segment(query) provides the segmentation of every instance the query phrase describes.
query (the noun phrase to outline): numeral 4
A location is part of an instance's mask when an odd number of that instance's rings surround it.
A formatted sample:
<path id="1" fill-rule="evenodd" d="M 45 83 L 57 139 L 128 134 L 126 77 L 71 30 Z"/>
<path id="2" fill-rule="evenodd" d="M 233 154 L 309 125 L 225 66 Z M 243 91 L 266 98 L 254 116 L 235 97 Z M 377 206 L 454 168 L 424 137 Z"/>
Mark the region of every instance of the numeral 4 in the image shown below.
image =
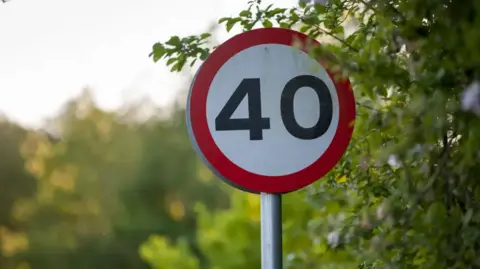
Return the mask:
<path id="1" fill-rule="evenodd" d="M 239 85 L 218 115 L 215 120 L 216 131 L 248 130 L 250 131 L 250 140 L 263 140 L 263 129 L 270 129 L 270 118 L 262 118 L 261 111 L 260 80 L 257 78 L 246 78 L 248 79 L 243 79 Z M 249 118 L 238 118 L 232 119 L 231 117 L 241 102 L 248 95 L 248 110 Z"/>

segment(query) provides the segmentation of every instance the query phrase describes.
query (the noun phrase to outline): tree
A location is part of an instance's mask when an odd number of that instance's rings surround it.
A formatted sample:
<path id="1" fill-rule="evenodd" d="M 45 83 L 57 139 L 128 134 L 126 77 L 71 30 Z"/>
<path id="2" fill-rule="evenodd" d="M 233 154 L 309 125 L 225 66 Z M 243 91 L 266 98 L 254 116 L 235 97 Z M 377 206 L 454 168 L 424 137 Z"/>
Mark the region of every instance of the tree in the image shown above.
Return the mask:
<path id="1" fill-rule="evenodd" d="M 459 1 L 439 0 L 406 0 L 398 1 L 338 0 L 324 1 L 320 4 L 305 1 L 291 8 L 264 7 L 259 0 L 250 0 L 248 8 L 235 17 L 220 19 L 228 31 L 237 25 L 246 31 L 258 26 L 294 28 L 322 41 L 322 46 L 312 48 L 313 56 L 325 58 L 328 68 L 341 69 L 351 80 L 356 96 L 358 113 L 353 141 L 341 162 L 321 183 L 308 188 L 304 195 L 313 210 L 326 210 L 328 216 L 322 215 L 309 220 L 309 247 L 303 246 L 286 252 L 289 261 L 295 263 L 297 268 L 320 266 L 322 257 L 343 251 L 358 268 L 478 268 L 480 264 L 480 182 L 475 178 L 479 173 L 480 119 L 480 89 L 478 82 L 480 74 L 479 2 L 472 0 Z M 198 36 L 179 37 L 174 36 L 164 43 L 156 43 L 151 54 L 153 60 L 167 59 L 173 71 L 180 71 L 187 64 L 207 58 L 212 48 L 207 45 L 210 35 L 206 33 Z M 317 253 L 308 251 L 326 243 L 329 248 Z M 338 210 L 328 211 L 330 202 L 338 204 Z"/>
<path id="2" fill-rule="evenodd" d="M 20 199 L 24 199 L 32 195 L 35 191 L 36 183 L 34 177 L 25 171 L 24 164 L 19 148 L 28 132 L 29 131 L 6 119 L 0 119 L 0 189 L 2 193 L 0 196 L 0 263 L 8 269 L 12 261 L 12 257 L 19 252 L 23 251 L 27 247 L 25 235 L 23 231 L 25 227 L 12 216 L 15 202 Z"/>
<path id="3" fill-rule="evenodd" d="M 197 221 L 193 209 L 196 202 L 202 202 L 209 208 L 224 207 L 227 202 L 223 191 L 211 181 L 212 175 L 206 171 L 188 144 L 188 137 L 185 124 L 177 119 L 183 112 L 175 107 L 167 118 L 154 116 L 164 114 L 153 110 L 153 116 L 146 120 L 140 120 L 137 105 L 146 110 L 148 104 L 142 102 L 125 109 L 124 113 L 103 111 L 95 103 L 87 89 L 82 95 L 66 104 L 63 111 L 52 120 L 49 127 L 59 139 L 53 140 L 43 133 L 29 132 L 20 148 L 25 161 L 25 166 L 36 182 L 36 188 L 30 196 L 14 199 L 13 212 L 14 220 L 21 224 L 22 230 L 27 236 L 27 247 L 15 256 L 15 261 L 25 261 L 33 268 L 137 268 L 149 268 L 138 254 L 139 245 L 152 233 L 159 234 L 171 240 L 182 238 L 200 263 L 204 254 L 198 249 L 196 230 Z"/>
<path id="4" fill-rule="evenodd" d="M 231 208 L 211 211 L 201 204 L 198 205 L 196 210 L 199 221 L 198 231 L 199 237 L 199 244 L 209 261 L 211 269 L 228 269 L 257 268 L 261 267 L 260 246 L 260 202 L 257 195 L 243 193 L 237 190 L 230 190 Z M 320 243 L 315 247 L 311 248 L 310 230 L 308 226 L 308 220 L 327 218 L 329 213 L 339 212 L 340 206 L 335 202 L 329 203 L 328 210 L 321 211 L 304 202 L 305 190 L 285 195 L 283 203 L 284 243 L 283 248 L 286 253 L 300 252 L 302 256 L 324 254 L 317 259 L 301 263 L 293 255 L 289 256 L 285 268 L 311 268 L 317 263 L 328 268 L 355 268 L 350 255 L 344 251 L 326 253 L 327 247 L 326 242 Z M 184 246 L 183 241 L 173 242 L 161 236 L 153 235 L 140 248 L 141 256 L 156 269 L 165 268 L 198 268 L 196 259 Z"/>

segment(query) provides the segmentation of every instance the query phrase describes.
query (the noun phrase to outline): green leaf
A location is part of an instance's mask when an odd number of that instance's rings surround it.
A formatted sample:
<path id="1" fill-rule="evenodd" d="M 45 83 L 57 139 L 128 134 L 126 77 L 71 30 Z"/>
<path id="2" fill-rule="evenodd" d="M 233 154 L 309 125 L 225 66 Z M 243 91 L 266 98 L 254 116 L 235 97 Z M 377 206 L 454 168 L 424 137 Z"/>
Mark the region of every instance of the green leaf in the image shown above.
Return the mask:
<path id="1" fill-rule="evenodd" d="M 350 35 L 345 39 L 346 43 L 350 44 L 355 40 L 356 36 L 356 34 L 352 34 Z"/>
<path id="2" fill-rule="evenodd" d="M 180 60 L 179 60 L 177 64 L 178 65 L 177 67 L 177 71 L 181 71 L 185 65 L 186 64 L 186 60 L 184 59 Z"/>
<path id="3" fill-rule="evenodd" d="M 310 28 L 308 32 L 307 30 L 307 35 L 308 35 L 313 38 L 315 38 L 319 36 L 321 34 L 318 29 L 312 28 L 311 30 Z"/>
<path id="4" fill-rule="evenodd" d="M 232 18 L 226 17 L 222 17 L 224 18 L 220 18 L 218 21 L 219 25 L 220 24 L 231 19 Z"/>
<path id="5" fill-rule="evenodd" d="M 265 28 L 269 28 L 273 27 L 273 25 L 271 21 L 269 20 L 264 20 L 263 23 L 262 23 Z"/>
<path id="6" fill-rule="evenodd" d="M 166 51 L 165 47 L 161 43 L 157 43 L 153 45 L 152 52 L 151 51 L 150 57 L 153 56 L 154 63 L 155 62 L 156 62 L 160 59 L 165 55 Z"/>
<path id="7" fill-rule="evenodd" d="M 206 60 L 207 59 L 209 55 L 208 51 L 203 51 L 200 56 L 201 61 L 202 60 Z"/>
<path id="8" fill-rule="evenodd" d="M 325 5 L 319 4 L 315 4 L 314 7 L 316 11 L 318 14 L 322 14 L 326 12 L 327 9 L 326 9 Z"/>
<path id="9" fill-rule="evenodd" d="M 387 89 L 384 87 L 378 87 L 377 90 L 378 88 L 378 93 L 383 97 L 387 97 L 388 95 Z"/>
<path id="10" fill-rule="evenodd" d="M 243 30 L 244 32 L 246 31 L 250 31 L 253 27 L 256 22 L 242 21 Z"/>
<path id="11" fill-rule="evenodd" d="M 171 72 L 180 71 L 181 69 L 181 67 L 180 62 L 178 62 L 172 66 L 170 70 Z"/>
<path id="12" fill-rule="evenodd" d="M 332 35 L 333 34 L 337 34 L 345 32 L 344 31 L 344 30 L 343 26 L 340 25 L 331 30 Z"/>
<path id="13" fill-rule="evenodd" d="M 228 33 L 231 29 L 232 29 L 234 25 L 240 21 L 241 21 L 241 18 L 234 18 L 230 20 L 226 23 L 226 29 Z"/>
<path id="14" fill-rule="evenodd" d="M 197 59 L 193 59 L 190 64 L 190 68 L 191 67 L 196 63 Z"/>
<path id="15" fill-rule="evenodd" d="M 302 26 L 299 30 L 300 32 L 305 33 L 312 27 L 309 25 L 306 25 Z"/>
<path id="16" fill-rule="evenodd" d="M 314 25 L 316 25 L 320 23 L 320 21 L 318 17 L 315 17 L 311 16 L 313 17 L 304 18 L 303 21 L 305 24 L 313 26 Z"/>
<path id="17" fill-rule="evenodd" d="M 202 40 L 207 38 L 211 36 L 211 34 L 209 33 L 204 33 L 200 35 L 200 39 Z"/>
<path id="18" fill-rule="evenodd" d="M 296 13 L 294 9 L 291 9 L 289 13 L 290 15 L 290 20 L 295 23 L 296 22 L 298 22 L 300 18 L 299 17 L 297 13 Z"/>
<path id="19" fill-rule="evenodd" d="M 172 36 L 166 43 L 166 44 L 176 47 L 180 46 L 181 44 L 180 38 L 177 36 Z"/>
<path id="20" fill-rule="evenodd" d="M 268 17 L 272 17 L 278 14 L 282 14 L 288 9 L 282 8 L 278 8 L 271 10 L 267 12 L 266 13 Z"/>
<path id="21" fill-rule="evenodd" d="M 171 58 L 167 61 L 166 65 L 167 63 L 167 66 L 173 63 L 179 59 L 175 58 Z"/>
<path id="22" fill-rule="evenodd" d="M 251 17 L 252 14 L 251 11 L 247 10 L 244 10 L 240 12 L 239 15 L 243 17 L 249 17 L 247 18 Z"/>

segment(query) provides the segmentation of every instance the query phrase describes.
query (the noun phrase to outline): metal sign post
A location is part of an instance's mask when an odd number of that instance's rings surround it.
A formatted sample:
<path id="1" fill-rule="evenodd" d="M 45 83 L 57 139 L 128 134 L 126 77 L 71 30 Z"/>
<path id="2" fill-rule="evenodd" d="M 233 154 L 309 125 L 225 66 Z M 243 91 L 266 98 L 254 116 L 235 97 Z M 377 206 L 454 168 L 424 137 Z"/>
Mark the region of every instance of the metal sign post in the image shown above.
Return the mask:
<path id="1" fill-rule="evenodd" d="M 282 216 L 281 209 L 282 211 L 281 195 L 279 194 L 261 193 L 261 251 L 262 269 L 282 269 Z"/>

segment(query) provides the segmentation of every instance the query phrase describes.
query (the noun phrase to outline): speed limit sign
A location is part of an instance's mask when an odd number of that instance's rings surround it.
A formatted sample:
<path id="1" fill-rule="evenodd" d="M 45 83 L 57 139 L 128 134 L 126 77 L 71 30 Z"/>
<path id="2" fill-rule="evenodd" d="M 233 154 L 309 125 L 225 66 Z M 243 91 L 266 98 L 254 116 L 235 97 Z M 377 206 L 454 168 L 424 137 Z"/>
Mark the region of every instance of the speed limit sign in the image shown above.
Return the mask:
<path id="1" fill-rule="evenodd" d="M 187 112 L 187 120 L 190 136 L 196 150 L 208 167 L 214 171 L 216 175 L 236 187 L 249 192 L 284 193 L 297 190 L 314 182 L 322 177 L 335 166 L 344 153 L 351 139 L 355 114 L 355 103 L 353 93 L 348 79 L 334 80 L 334 74 L 324 68 L 320 62 L 308 54 L 306 44 L 317 43 L 305 35 L 292 30 L 277 28 L 264 28 L 243 33 L 233 37 L 218 47 L 206 60 L 199 69 L 192 83 L 188 99 Z M 298 41 L 306 46 L 295 47 L 293 41 Z"/>

